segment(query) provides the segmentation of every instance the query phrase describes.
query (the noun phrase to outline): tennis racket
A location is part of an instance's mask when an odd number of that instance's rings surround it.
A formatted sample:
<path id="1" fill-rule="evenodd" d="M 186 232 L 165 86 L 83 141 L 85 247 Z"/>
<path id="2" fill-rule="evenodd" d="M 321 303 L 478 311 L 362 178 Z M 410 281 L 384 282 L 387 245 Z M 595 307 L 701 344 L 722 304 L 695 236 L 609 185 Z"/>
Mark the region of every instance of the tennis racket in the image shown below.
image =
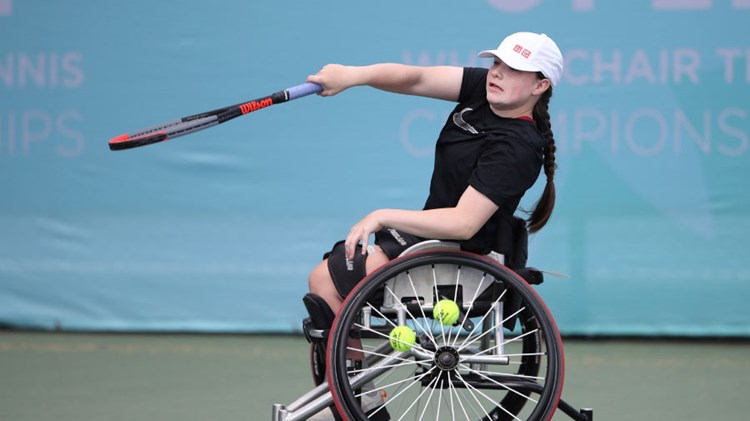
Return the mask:
<path id="1" fill-rule="evenodd" d="M 305 83 L 272 94 L 264 97 L 214 110 L 181 118 L 150 127 L 134 132 L 121 135 L 109 140 L 109 148 L 114 151 L 135 148 L 161 142 L 211 127 L 225 122 L 240 116 L 274 105 L 316 93 L 320 93 L 324 89 L 317 83 Z"/>

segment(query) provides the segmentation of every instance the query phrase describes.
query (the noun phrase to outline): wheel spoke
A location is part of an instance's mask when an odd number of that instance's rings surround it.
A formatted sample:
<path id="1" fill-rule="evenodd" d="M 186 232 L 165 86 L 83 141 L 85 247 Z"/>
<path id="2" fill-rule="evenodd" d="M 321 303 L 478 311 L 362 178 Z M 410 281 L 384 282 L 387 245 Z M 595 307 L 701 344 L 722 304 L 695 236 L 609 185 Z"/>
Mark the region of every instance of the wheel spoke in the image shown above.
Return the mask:
<path id="1" fill-rule="evenodd" d="M 458 392 L 453 385 L 452 382 L 449 382 L 449 390 L 452 397 L 455 393 L 455 396 L 467 421 L 470 421 L 470 419 L 463 404 L 463 399 L 459 396 Z"/>
<path id="2" fill-rule="evenodd" d="M 474 343 L 478 340 L 487 335 L 494 332 L 494 328 L 495 329 L 499 327 L 502 328 L 503 324 L 508 320 L 514 317 L 526 308 L 522 308 L 517 311 L 509 316 L 498 324 L 492 326 L 484 332 L 473 339 L 467 344 L 466 339 L 458 349 L 460 353 L 460 351 Z M 482 318 L 480 322 L 483 322 L 486 317 L 492 310 L 490 309 Z"/>
<path id="3" fill-rule="evenodd" d="M 466 381 L 463 378 L 460 373 L 456 372 L 458 379 L 465 385 L 466 389 L 473 398 L 479 407 L 488 419 L 492 419 L 489 414 L 479 400 L 474 392 L 480 392 L 477 390 Z M 488 400 L 493 401 L 489 397 Z"/>
<path id="4" fill-rule="evenodd" d="M 454 396 L 450 380 L 448 383 L 448 399 L 446 400 L 446 404 L 450 410 L 451 416 L 451 420 L 456 420 L 455 415 Z"/>
<path id="5" fill-rule="evenodd" d="M 444 381 L 441 379 L 439 388 L 440 392 L 438 392 L 438 397 L 437 395 L 438 400 L 438 404 L 436 406 L 437 410 L 435 416 L 435 420 L 438 421 L 440 418 L 440 410 L 442 403 L 442 397 L 443 393 L 442 393 Z"/>
<path id="6" fill-rule="evenodd" d="M 406 274 L 409 281 L 410 286 L 415 297 L 419 302 L 419 295 L 416 290 L 413 279 L 410 272 L 407 271 Z M 430 330 L 425 332 L 428 336 L 434 345 L 437 347 L 437 342 L 435 338 L 432 333 L 432 326 L 430 326 Z M 424 312 L 424 308 L 421 302 L 418 306 L 423 319 L 423 320 L 427 321 L 428 319 Z"/>
<path id="7" fill-rule="evenodd" d="M 427 386 L 430 391 L 428 398 L 427 396 L 427 400 L 425 403 L 419 418 L 419 421 L 422 421 L 427 410 L 430 406 L 430 403 L 437 386 L 437 381 L 438 377 L 437 376 L 434 380 L 435 380 L 434 384 L 432 383 L 431 382 L 432 387 Z"/>
<path id="8" fill-rule="evenodd" d="M 474 373 L 487 380 L 515 394 L 535 403 L 538 403 L 538 401 L 518 391 L 487 376 L 477 371 L 463 365 L 460 365 L 465 369 L 472 373 Z"/>
<path id="9" fill-rule="evenodd" d="M 477 288 L 476 288 L 475 292 L 468 309 L 466 311 L 460 325 L 463 326 L 465 323 L 468 317 L 481 290 L 486 278 L 487 274 L 484 273 Z M 450 344 L 455 347 L 455 344 L 458 340 L 459 336 L 457 333 L 455 340 Z M 471 335 L 473 331 L 468 333 L 468 336 L 472 336 Z M 458 279 L 457 282 L 458 284 Z"/>
<path id="10" fill-rule="evenodd" d="M 429 364 L 424 361 L 419 361 L 402 358 L 391 355 L 384 354 L 371 351 L 366 351 L 362 349 L 358 348 L 350 347 L 346 347 L 346 349 L 352 351 L 357 352 L 361 352 L 367 355 L 369 355 L 387 358 L 392 358 L 392 359 L 406 362 L 410 364 L 413 363 L 423 365 Z"/>
<path id="11" fill-rule="evenodd" d="M 404 414 L 396 421 L 399 421 L 403 419 L 403 417 L 407 415 L 413 406 L 417 404 L 424 393 L 426 393 L 431 387 L 434 382 L 436 382 L 437 378 L 436 376 L 428 385 L 427 388 L 424 389 L 417 397 L 414 401 L 404 412 Z"/>
<path id="12" fill-rule="evenodd" d="M 376 368 L 366 367 L 368 368 L 356 369 L 348 372 L 353 375 L 363 373 L 375 371 L 379 371 L 379 370 L 388 368 L 388 369 L 392 368 L 396 369 L 425 364 L 422 362 L 408 360 L 404 360 L 404 363 L 400 364 L 385 365 L 379 366 Z"/>
<path id="13" fill-rule="evenodd" d="M 356 323 L 355 322 L 354 326 L 362 330 L 371 332 L 386 339 L 391 340 L 390 336 L 378 331 L 364 326 Z M 396 339 L 396 341 L 402 344 L 409 345 L 430 355 L 432 355 L 432 352 L 423 348 L 419 345 L 417 343 L 411 344 L 401 340 Z M 358 350 L 363 352 L 365 350 Z"/>
<path id="14" fill-rule="evenodd" d="M 533 334 L 539 331 L 539 329 L 534 329 L 534 330 L 524 333 L 520 335 L 504 342 L 500 345 L 504 346 L 514 342 L 527 336 L 531 334 Z M 499 345 L 496 345 L 481 351 L 474 355 L 478 356 L 486 354 L 488 352 L 494 351 L 495 349 L 499 347 Z M 507 354 L 502 354 L 505 355 L 509 355 Z"/>
<path id="15" fill-rule="evenodd" d="M 383 319 L 394 328 L 398 326 L 389 318 L 384 315 L 374 306 L 368 302 L 367 301 L 367 306 L 374 311 Z"/>
<path id="16" fill-rule="evenodd" d="M 456 279 L 454 283 L 455 284 L 453 297 L 453 301 L 454 303 L 458 303 L 458 291 L 460 283 L 459 280 L 461 275 L 461 271 L 462 267 L 459 265 L 458 267 L 457 265 L 456 275 Z M 448 342 L 446 343 L 451 343 L 451 334 L 453 330 L 452 328 L 450 332 L 449 331 Z M 455 335 L 459 335 L 460 331 L 460 329 L 458 329 Z"/>
<path id="17" fill-rule="evenodd" d="M 505 289 L 501 295 L 489 306 L 487 312 L 483 315 L 478 323 L 476 323 L 474 328 L 467 337 L 458 348 L 460 350 L 466 346 L 466 342 L 471 338 L 471 334 L 478 328 L 476 327 L 482 326 L 483 322 L 492 311 L 494 305 L 498 303 L 505 295 L 508 289 Z"/>
<path id="18" fill-rule="evenodd" d="M 408 307 L 404 305 L 392 290 L 387 286 L 386 286 L 385 290 L 392 295 L 394 299 L 398 302 L 400 307 L 404 309 L 405 311 L 420 329 L 428 335 L 433 343 L 435 343 L 435 339 L 430 331 L 429 331 L 420 323 L 418 318 L 414 317 L 408 309 Z M 423 315 L 423 319 L 426 319 L 421 305 L 419 305 L 420 310 Z"/>
<path id="19" fill-rule="evenodd" d="M 404 379 L 389 384 L 383 385 L 384 380 L 392 374 L 396 373 L 398 371 L 394 370 L 390 371 L 387 375 L 377 378 L 375 382 L 379 389 L 383 390 L 395 387 L 395 389 L 390 392 L 391 397 L 386 401 L 384 400 L 383 404 L 378 410 L 371 413 L 371 415 L 378 411 L 383 407 L 387 405 L 397 397 L 401 395 L 403 390 L 402 388 L 406 383 L 410 381 L 411 376 L 413 376 L 416 371 L 416 366 L 414 369 L 409 372 Z M 410 382 L 408 388 L 415 383 L 414 382 Z M 403 407 L 403 401 L 399 406 L 399 407 Z M 390 408 L 393 409 L 392 405 Z"/>
<path id="20" fill-rule="evenodd" d="M 435 269 L 435 265 L 432 265 L 431 271 L 432 271 L 433 286 L 433 290 L 437 301 L 440 301 L 441 297 L 440 298 L 439 293 L 437 285 L 437 277 Z M 444 344 L 448 342 L 446 342 L 445 331 L 445 327 L 443 323 L 439 322 L 441 334 L 442 339 Z"/>
<path id="21" fill-rule="evenodd" d="M 384 389 L 400 385 L 412 380 L 411 378 L 407 377 L 407 378 L 400 380 L 384 385 L 379 385 L 379 389 Z M 355 395 L 355 397 L 359 397 L 365 394 L 366 393 L 362 393 Z M 424 377 L 424 375 L 421 376 L 417 378 L 420 379 Z M 396 395 L 394 397 L 390 399 L 395 399 Z"/>
<path id="22" fill-rule="evenodd" d="M 500 375 L 504 377 L 517 378 L 535 380 L 541 381 L 545 379 L 544 377 L 519 374 L 509 373 L 502 373 L 494 372 L 479 370 L 469 370 L 473 372 L 479 374 L 483 374 L 488 376 L 495 375 Z"/>

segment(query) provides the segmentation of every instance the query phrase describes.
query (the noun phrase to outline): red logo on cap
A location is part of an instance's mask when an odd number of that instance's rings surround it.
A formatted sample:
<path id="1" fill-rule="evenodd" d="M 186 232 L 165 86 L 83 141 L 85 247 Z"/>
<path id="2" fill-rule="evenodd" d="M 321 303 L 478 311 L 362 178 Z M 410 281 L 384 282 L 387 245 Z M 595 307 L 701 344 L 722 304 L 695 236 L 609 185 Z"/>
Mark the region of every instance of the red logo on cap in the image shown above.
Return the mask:
<path id="1" fill-rule="evenodd" d="M 522 55 L 523 57 L 528 59 L 531 54 L 531 51 L 525 48 L 518 44 L 516 44 L 513 49 L 513 51 Z"/>

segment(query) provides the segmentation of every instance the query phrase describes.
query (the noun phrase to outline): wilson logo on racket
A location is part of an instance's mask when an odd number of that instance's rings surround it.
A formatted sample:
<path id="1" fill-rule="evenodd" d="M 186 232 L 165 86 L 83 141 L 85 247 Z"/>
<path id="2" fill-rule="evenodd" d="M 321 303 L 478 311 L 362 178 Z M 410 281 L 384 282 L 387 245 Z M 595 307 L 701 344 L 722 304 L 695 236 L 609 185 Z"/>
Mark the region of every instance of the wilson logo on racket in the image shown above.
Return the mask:
<path id="1" fill-rule="evenodd" d="M 269 106 L 273 105 L 273 101 L 272 98 L 266 98 L 259 101 L 258 100 L 254 100 L 244 104 L 240 105 L 240 109 L 243 115 Z"/>

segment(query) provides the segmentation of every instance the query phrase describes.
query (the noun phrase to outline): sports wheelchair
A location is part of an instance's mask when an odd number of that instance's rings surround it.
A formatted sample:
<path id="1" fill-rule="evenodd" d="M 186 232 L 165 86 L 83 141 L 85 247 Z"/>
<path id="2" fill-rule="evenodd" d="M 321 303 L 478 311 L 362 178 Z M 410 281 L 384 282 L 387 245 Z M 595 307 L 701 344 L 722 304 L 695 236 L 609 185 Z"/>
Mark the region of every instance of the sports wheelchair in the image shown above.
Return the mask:
<path id="1" fill-rule="evenodd" d="M 431 240 L 417 244 L 361 281 L 346 298 L 328 330 L 305 327 L 306 336 L 311 343 L 313 374 L 322 369 L 327 375 L 318 377 L 319 385 L 290 404 L 273 404 L 272 421 L 304 421 L 330 406 L 337 420 L 533 420 L 550 420 L 558 408 L 574 420 L 593 421 L 593 410 L 575 408 L 561 399 L 564 373 L 564 355 L 559 331 L 544 302 L 530 285 L 542 283 L 543 274 L 534 268 L 518 267 L 514 271 L 505 266 L 505 255 L 494 253 L 484 256 L 461 251 L 456 243 Z M 459 318 L 453 325 L 445 326 L 433 318 L 433 308 L 441 299 L 450 299 L 459 305 Z M 392 345 L 389 333 L 397 326 L 409 326 L 416 334 L 410 349 L 403 351 Z M 524 240 L 522 261 L 524 267 L 526 244 Z"/>

